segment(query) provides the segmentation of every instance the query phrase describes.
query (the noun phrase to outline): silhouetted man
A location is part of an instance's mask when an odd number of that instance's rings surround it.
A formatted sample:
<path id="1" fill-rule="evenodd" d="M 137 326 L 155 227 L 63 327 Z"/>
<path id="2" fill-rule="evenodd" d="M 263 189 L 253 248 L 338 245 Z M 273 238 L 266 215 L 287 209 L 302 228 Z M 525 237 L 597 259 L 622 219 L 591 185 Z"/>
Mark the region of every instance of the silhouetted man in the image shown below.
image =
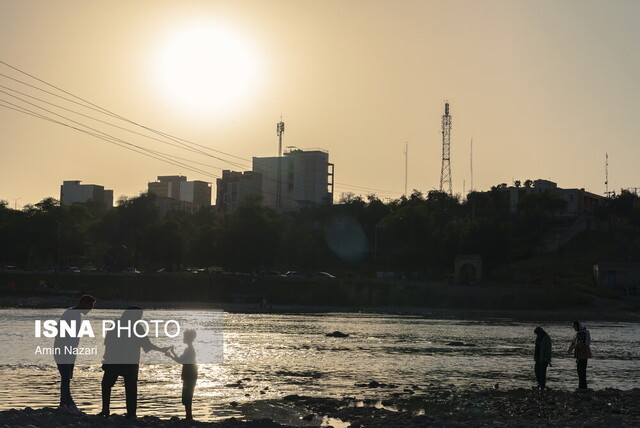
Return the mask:
<path id="1" fill-rule="evenodd" d="M 127 418 L 135 418 L 137 409 L 137 385 L 141 347 L 146 352 L 153 350 L 165 353 L 169 348 L 161 348 L 151 343 L 147 335 L 140 337 L 133 334 L 133 324 L 142 318 L 142 310 L 138 305 L 127 308 L 119 319 L 120 325 L 130 325 L 132 329 L 130 333 L 121 333 L 118 338 L 118 327 L 108 332 L 105 338 L 105 351 L 102 368 L 104 372 L 101 385 L 102 391 L 102 410 L 99 415 L 105 417 L 110 416 L 110 401 L 112 388 L 119 377 L 123 377 L 125 386 Z M 144 329 L 140 328 L 136 330 L 139 335 L 143 335 Z"/>
<path id="2" fill-rule="evenodd" d="M 535 373 L 538 386 L 542 390 L 544 390 L 546 386 L 546 372 L 547 368 L 551 363 L 552 346 L 550 336 L 540 327 L 536 327 L 534 331 L 536 335 L 534 356 L 535 366 Z"/>
<path id="3" fill-rule="evenodd" d="M 73 401 L 70 390 L 70 382 L 73 377 L 73 372 L 77 355 L 74 351 L 76 350 L 79 344 L 79 337 L 61 337 L 60 327 L 59 332 L 54 341 L 54 358 L 61 377 L 60 388 L 60 403 L 59 408 L 73 414 L 82 414 Z M 63 321 L 69 325 L 75 324 L 74 329 L 77 336 L 81 321 L 81 315 L 86 315 L 94 306 L 96 299 L 89 295 L 82 295 L 76 306 L 66 309 L 60 320 L 59 327 Z"/>

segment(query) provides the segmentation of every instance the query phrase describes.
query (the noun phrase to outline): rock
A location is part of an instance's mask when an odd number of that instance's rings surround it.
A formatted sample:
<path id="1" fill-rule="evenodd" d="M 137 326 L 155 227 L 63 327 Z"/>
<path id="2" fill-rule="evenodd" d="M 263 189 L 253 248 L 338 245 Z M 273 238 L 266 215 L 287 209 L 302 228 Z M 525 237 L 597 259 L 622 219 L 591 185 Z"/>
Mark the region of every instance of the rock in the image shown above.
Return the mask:
<path id="1" fill-rule="evenodd" d="M 306 421 L 310 421 L 314 419 L 315 415 L 311 414 L 309 414 L 303 417 L 301 418 Z"/>
<path id="2" fill-rule="evenodd" d="M 334 331 L 334 332 L 326 334 L 326 337 L 330 337 L 343 338 L 349 337 L 349 334 L 346 334 L 339 331 Z"/>
<path id="3" fill-rule="evenodd" d="M 233 407 L 237 407 L 239 404 L 238 402 L 234 401 L 233 401 L 229 404 Z"/>
<path id="4" fill-rule="evenodd" d="M 234 388 L 243 388 L 242 381 L 240 380 L 236 381 L 238 382 L 226 384 L 224 385 L 225 387 Z"/>
<path id="5" fill-rule="evenodd" d="M 283 400 L 288 401 L 297 401 L 301 399 L 301 397 L 300 396 L 296 394 L 291 394 L 293 395 L 288 395 L 283 398 Z"/>
<path id="6" fill-rule="evenodd" d="M 374 380 L 368 384 L 369 389 L 370 388 L 378 388 L 382 385 L 380 383 Z"/>
<path id="7" fill-rule="evenodd" d="M 468 347 L 474 347 L 477 345 L 473 344 L 466 344 L 463 342 L 458 341 L 454 341 L 446 344 L 447 346 L 451 346 Z"/>

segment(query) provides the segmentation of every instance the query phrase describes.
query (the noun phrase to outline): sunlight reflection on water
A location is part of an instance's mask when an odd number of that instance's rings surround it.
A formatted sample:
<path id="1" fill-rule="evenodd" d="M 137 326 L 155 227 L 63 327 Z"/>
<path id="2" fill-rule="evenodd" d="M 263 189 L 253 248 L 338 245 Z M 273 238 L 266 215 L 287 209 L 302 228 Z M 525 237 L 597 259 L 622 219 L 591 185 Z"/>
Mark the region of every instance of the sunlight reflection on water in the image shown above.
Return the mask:
<path id="1" fill-rule="evenodd" d="M 200 374 L 194 398 L 194 414 L 200 421 L 242 416 L 239 410 L 229 404 L 280 398 L 292 394 L 340 398 L 345 396 L 378 399 L 410 389 L 420 394 L 462 388 L 488 388 L 499 382 L 501 389 L 529 387 L 534 383 L 532 355 L 535 323 L 508 320 L 442 320 L 405 316 L 336 313 L 304 315 L 266 314 L 224 314 L 224 363 L 219 365 L 200 365 Z M 638 386 L 640 379 L 637 362 L 640 358 L 640 338 L 634 323 L 595 322 L 588 324 L 592 334 L 594 359 L 589 362 L 590 387 L 597 389 L 608 387 L 628 389 Z M 59 377 L 54 365 L 0 365 L 0 410 L 12 408 L 55 406 L 58 401 Z M 140 415 L 150 414 L 162 417 L 182 416 L 180 367 L 173 365 L 144 365 L 140 368 L 138 399 Z M 553 339 L 554 361 L 548 373 L 550 387 L 558 389 L 574 389 L 577 385 L 574 360 L 563 352 L 572 336 L 571 324 L 541 323 Z M 98 365 L 76 367 L 71 390 L 79 407 L 91 413 L 100 411 L 100 381 L 103 373 Z M 120 379 L 112 394 L 112 412 L 124 413 L 124 388 Z M 339 330 L 349 334 L 348 338 L 325 337 L 326 333 Z M 165 317 L 184 316 L 184 311 L 166 311 Z M 364 387 L 374 380 L 383 385 L 378 388 Z M 476 346 L 450 346 L 449 342 L 460 342 Z"/>

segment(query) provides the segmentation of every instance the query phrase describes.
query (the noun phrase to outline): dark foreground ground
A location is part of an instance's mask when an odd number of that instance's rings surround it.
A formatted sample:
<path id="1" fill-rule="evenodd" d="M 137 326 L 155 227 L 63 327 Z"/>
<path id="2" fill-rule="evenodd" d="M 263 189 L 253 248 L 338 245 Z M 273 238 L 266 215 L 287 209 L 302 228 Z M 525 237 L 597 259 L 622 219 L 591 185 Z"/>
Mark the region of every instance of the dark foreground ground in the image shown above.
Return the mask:
<path id="1" fill-rule="evenodd" d="M 607 427 L 640 427 L 640 388 L 627 391 L 609 389 L 585 393 L 565 391 L 539 391 L 519 389 L 504 391 L 497 389 L 455 394 L 448 393 L 430 394 L 428 399 L 420 395 L 420 390 L 410 399 L 392 399 L 379 402 L 363 402 L 347 397 L 342 400 L 291 396 L 278 400 L 255 401 L 240 406 L 248 421 L 232 419 L 211 423 L 181 420 L 177 418 L 166 420 L 147 416 L 132 421 L 116 415 L 104 420 L 96 416 L 72 416 L 52 408 L 0 411 L 0 427 L 112 427 L 125 426 L 148 427 L 219 427 L 223 428 L 250 427 L 257 428 L 303 426 L 366 427 L 408 427 L 437 426 L 456 427 L 479 426 L 517 426 L 564 427 L 568 426 Z M 281 423 L 274 420 L 289 420 Z"/>

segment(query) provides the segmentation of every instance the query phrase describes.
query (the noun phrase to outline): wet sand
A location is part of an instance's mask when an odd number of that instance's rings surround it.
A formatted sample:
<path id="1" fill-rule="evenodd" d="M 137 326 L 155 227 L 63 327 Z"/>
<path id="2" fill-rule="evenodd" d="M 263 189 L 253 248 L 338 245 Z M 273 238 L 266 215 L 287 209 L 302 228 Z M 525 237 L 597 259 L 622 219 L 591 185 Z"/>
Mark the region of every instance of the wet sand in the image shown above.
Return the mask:
<path id="1" fill-rule="evenodd" d="M 238 405 L 245 417 L 213 422 L 184 421 L 178 418 L 164 419 L 146 416 L 132 421 L 116 414 L 105 420 L 94 415 L 72 416 L 53 408 L 0 411 L 0 426 L 11 427 L 110 427 L 127 426 L 150 427 L 253 427 L 258 428 L 300 426 L 369 427 L 406 427 L 439 426 L 456 427 L 479 426 L 536 426 L 545 427 L 588 426 L 631 427 L 640 426 L 640 388 L 627 391 L 609 389 L 587 392 L 552 390 L 543 391 L 519 389 L 511 390 L 492 389 L 454 393 L 444 392 L 440 394 L 429 391 L 428 397 L 417 390 L 408 397 L 390 397 L 386 399 L 361 401 L 351 397 L 336 399 L 305 397 L 295 395 L 276 400 L 258 400 Z"/>

